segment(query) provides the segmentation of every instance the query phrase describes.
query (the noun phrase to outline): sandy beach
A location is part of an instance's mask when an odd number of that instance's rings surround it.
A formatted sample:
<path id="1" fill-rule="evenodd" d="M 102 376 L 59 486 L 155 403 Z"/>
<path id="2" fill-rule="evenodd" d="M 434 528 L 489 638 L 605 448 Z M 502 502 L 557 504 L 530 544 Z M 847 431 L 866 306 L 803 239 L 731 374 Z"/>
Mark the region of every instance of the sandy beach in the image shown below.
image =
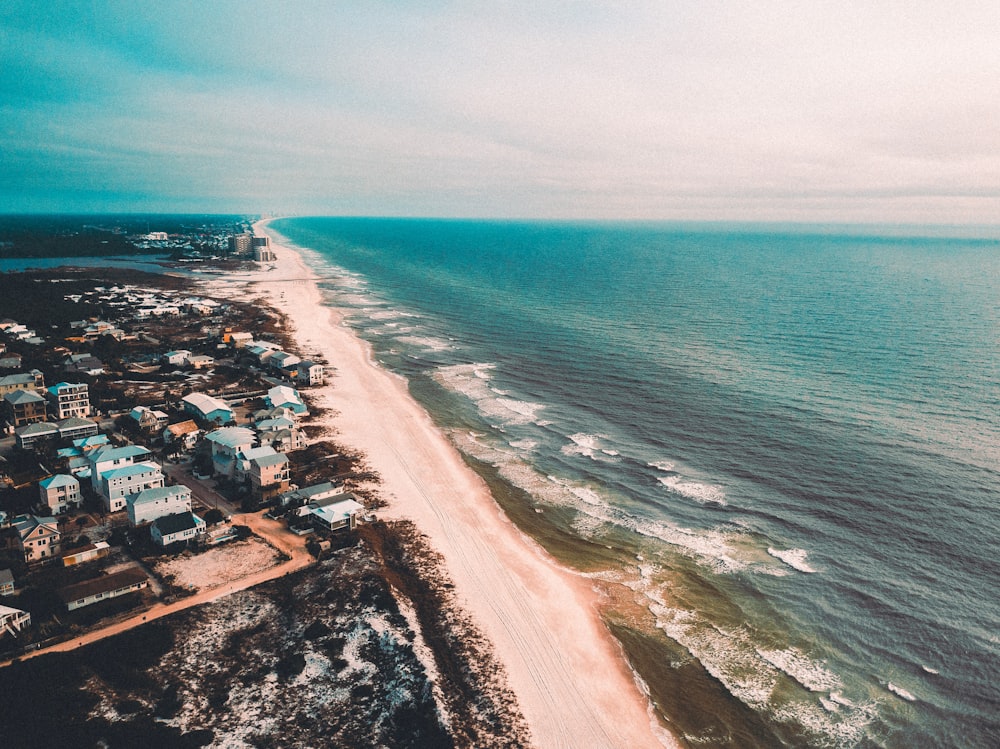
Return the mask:
<path id="1" fill-rule="evenodd" d="M 323 306 L 314 274 L 298 253 L 280 245 L 271 237 L 278 260 L 257 273 L 235 276 L 231 283 L 255 298 L 263 297 L 289 317 L 299 349 L 307 356 L 322 353 L 333 370 L 325 386 L 309 391 L 329 413 L 324 417 L 340 443 L 364 453 L 367 464 L 383 478 L 382 491 L 390 506 L 380 511 L 381 517 L 413 520 L 443 558 L 462 606 L 494 646 L 538 747 L 657 747 L 677 745 L 650 715 L 648 703 L 617 645 L 598 617 L 597 594 L 586 580 L 561 567 L 506 519 L 481 478 L 467 467 L 456 450 L 409 394 L 405 382 L 374 364 L 369 347 L 342 324 L 337 312 Z M 254 230 L 262 236 L 267 222 L 258 222 Z"/>

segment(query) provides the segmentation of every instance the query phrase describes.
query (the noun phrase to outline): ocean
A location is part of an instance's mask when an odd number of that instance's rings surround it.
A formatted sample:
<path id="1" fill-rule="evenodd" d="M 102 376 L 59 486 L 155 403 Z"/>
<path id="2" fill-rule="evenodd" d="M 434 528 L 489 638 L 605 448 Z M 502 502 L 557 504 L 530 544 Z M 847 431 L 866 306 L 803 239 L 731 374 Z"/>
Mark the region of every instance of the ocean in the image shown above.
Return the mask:
<path id="1" fill-rule="evenodd" d="M 705 224 L 496 222 L 392 219 L 296 218 L 270 224 L 318 270 L 327 303 L 345 311 L 347 324 L 372 344 L 380 364 L 406 378 L 411 391 L 486 481 L 509 516 L 556 557 L 588 577 L 607 594 L 604 618 L 646 685 L 656 711 L 687 745 L 701 747 L 952 747 L 994 749 L 1000 742 L 1000 242 L 987 236 L 964 238 L 859 228 Z"/>

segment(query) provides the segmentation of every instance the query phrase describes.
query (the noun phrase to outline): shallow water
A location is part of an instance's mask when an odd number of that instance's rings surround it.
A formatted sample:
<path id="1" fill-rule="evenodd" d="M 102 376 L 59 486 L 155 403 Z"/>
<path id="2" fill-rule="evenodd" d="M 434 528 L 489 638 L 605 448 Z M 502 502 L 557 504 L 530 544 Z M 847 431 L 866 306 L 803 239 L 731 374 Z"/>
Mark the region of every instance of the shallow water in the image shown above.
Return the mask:
<path id="1" fill-rule="evenodd" d="M 1000 526 L 999 251 L 995 240 L 877 236 L 795 228 L 289 218 L 271 223 L 320 271 L 328 303 L 342 308 L 385 366 L 409 378 L 411 390 L 487 480 L 511 517 L 557 556 L 591 576 L 609 595 L 608 619 L 668 724 L 696 746 L 776 746 L 993 747 L 1000 732 L 1000 567 L 995 559 Z"/>

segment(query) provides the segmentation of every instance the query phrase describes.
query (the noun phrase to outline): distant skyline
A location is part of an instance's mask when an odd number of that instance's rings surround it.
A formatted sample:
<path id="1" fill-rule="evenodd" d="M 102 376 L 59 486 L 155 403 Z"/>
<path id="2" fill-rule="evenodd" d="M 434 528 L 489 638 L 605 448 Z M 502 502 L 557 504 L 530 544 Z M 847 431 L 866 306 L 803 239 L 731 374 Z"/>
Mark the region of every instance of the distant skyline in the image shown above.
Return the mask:
<path id="1" fill-rule="evenodd" d="M 161 212 L 529 218 L 1000 224 L 1000 3 L 992 2 L 649 2 L 476 2 L 268 3 L 251 0 L 80 2 L 7 0 L 0 8 L 0 212 Z"/>

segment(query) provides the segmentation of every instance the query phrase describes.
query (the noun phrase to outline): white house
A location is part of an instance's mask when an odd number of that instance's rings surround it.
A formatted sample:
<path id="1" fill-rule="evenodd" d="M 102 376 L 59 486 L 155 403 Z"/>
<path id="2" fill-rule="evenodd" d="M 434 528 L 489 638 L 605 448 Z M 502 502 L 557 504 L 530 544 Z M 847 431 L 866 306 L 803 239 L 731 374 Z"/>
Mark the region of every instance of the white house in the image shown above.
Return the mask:
<path id="1" fill-rule="evenodd" d="M 314 524 L 329 531 L 344 529 L 353 530 L 356 526 L 358 513 L 364 512 L 364 507 L 354 499 L 352 495 L 347 495 L 342 499 L 331 498 L 310 503 L 308 506 L 313 519 Z"/>
<path id="2" fill-rule="evenodd" d="M 0 596 L 7 596 L 15 594 L 15 584 L 12 571 L 8 568 L 0 569 Z"/>
<path id="3" fill-rule="evenodd" d="M 81 500 L 79 481 L 74 476 L 58 474 L 39 481 L 40 504 L 48 508 L 48 512 L 52 515 L 62 514 L 68 509 L 76 508 Z"/>
<path id="4" fill-rule="evenodd" d="M 187 350 L 173 350 L 166 353 L 162 356 L 164 363 L 174 366 L 183 366 L 187 363 L 188 359 L 191 355 L 191 352 Z"/>
<path id="5" fill-rule="evenodd" d="M 187 511 L 158 518 L 151 524 L 151 535 L 154 542 L 164 547 L 170 544 L 180 541 L 188 541 L 205 533 L 206 526 L 203 520 L 191 512 Z"/>
<path id="6" fill-rule="evenodd" d="M 21 610 L 6 606 L 0 605 L 0 634 L 9 634 L 15 637 L 24 629 L 29 626 L 31 621 L 29 613 Z"/>
<path id="7" fill-rule="evenodd" d="M 305 385 L 314 385 L 321 384 L 324 380 L 325 374 L 323 365 L 309 360 L 305 360 L 298 363 L 296 379 L 299 383 Z"/>
<path id="8" fill-rule="evenodd" d="M 56 418 L 60 420 L 72 417 L 86 417 L 91 415 L 91 409 L 89 399 L 89 389 L 87 383 L 73 383 L 61 382 L 48 388 L 46 397 L 49 402 L 50 409 Z"/>
<path id="9" fill-rule="evenodd" d="M 285 506 L 299 506 L 314 502 L 318 502 L 333 497 L 344 495 L 346 490 L 341 485 L 337 485 L 331 482 L 325 482 L 311 486 L 292 490 L 281 495 L 281 504 Z"/>
<path id="10" fill-rule="evenodd" d="M 137 462 L 152 460 L 152 454 L 147 448 L 136 445 L 128 445 L 120 447 L 106 446 L 101 446 L 88 451 L 83 444 L 79 446 L 84 450 L 91 468 L 91 486 L 96 492 L 100 491 L 101 475 L 105 472 L 113 469 L 131 465 Z"/>
<path id="11" fill-rule="evenodd" d="M 108 512 L 117 512 L 125 509 L 128 497 L 144 490 L 164 486 L 164 477 L 158 464 L 151 462 L 143 462 L 106 471 L 102 474 L 98 490 L 104 500 Z"/>
<path id="12" fill-rule="evenodd" d="M 150 488 L 129 496 L 126 501 L 128 515 L 130 523 L 133 527 L 168 515 L 192 511 L 192 496 L 191 491 L 188 487 L 181 485 Z"/>

